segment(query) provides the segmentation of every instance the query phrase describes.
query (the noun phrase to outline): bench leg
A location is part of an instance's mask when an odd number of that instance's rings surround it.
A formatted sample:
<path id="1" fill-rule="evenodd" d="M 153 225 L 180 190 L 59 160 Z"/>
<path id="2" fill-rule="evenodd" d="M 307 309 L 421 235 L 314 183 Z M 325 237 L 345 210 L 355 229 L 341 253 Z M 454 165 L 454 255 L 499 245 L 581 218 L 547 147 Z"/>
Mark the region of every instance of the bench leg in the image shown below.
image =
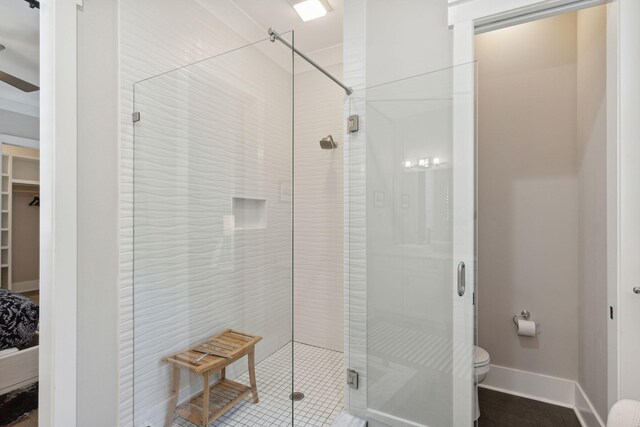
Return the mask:
<path id="1" fill-rule="evenodd" d="M 169 405 L 165 422 L 165 427 L 170 427 L 173 425 L 173 421 L 175 417 L 174 414 L 177 404 L 180 386 L 180 368 L 174 365 L 172 373 L 171 392 L 172 392 L 171 399 Z"/>
<path id="2" fill-rule="evenodd" d="M 210 386 L 210 375 L 209 371 L 205 371 L 203 375 L 204 387 L 203 399 L 202 412 L 202 426 L 207 427 L 209 423 L 209 408 Z"/>
<path id="3" fill-rule="evenodd" d="M 226 368 L 222 368 L 220 372 L 220 378 L 221 380 L 226 378 Z"/>
<path id="4" fill-rule="evenodd" d="M 248 366 L 249 374 L 251 389 L 253 397 L 253 402 L 258 403 L 259 401 L 256 381 L 255 372 L 255 354 L 253 348 L 248 355 Z"/>

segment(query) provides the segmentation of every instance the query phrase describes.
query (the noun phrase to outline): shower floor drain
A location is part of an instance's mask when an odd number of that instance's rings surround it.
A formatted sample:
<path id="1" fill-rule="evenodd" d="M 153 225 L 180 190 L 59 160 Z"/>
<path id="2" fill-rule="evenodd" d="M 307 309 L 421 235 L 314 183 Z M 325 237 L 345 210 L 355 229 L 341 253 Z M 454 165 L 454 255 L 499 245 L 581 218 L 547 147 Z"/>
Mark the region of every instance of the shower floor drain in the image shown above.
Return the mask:
<path id="1" fill-rule="evenodd" d="M 295 392 L 290 395 L 290 399 L 293 401 L 300 401 L 304 399 L 305 395 L 301 392 Z"/>

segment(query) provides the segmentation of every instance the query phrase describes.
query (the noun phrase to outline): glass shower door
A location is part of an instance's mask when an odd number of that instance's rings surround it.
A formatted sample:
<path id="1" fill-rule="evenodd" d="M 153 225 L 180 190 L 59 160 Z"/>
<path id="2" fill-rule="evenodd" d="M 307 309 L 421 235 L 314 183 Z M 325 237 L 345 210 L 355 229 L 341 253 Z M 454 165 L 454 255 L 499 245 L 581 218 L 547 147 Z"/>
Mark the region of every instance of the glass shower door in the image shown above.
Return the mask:
<path id="1" fill-rule="evenodd" d="M 134 84 L 134 146 L 132 172 L 133 243 L 133 339 L 134 425 L 139 426 L 200 426 L 205 415 L 211 425 L 232 425 L 267 418 L 277 420 L 272 425 L 292 425 L 292 283 L 292 236 L 293 68 L 291 48 L 265 40 Z M 246 334 L 262 337 L 255 347 L 257 391 L 262 404 L 257 405 L 249 387 L 253 382 L 248 367 L 254 356 L 240 351 L 248 340 Z M 225 359 L 236 360 L 223 370 L 210 369 Z M 214 342 L 209 339 L 230 329 L 235 330 Z"/>
<path id="2" fill-rule="evenodd" d="M 350 99 L 350 113 L 359 115 L 360 130 L 350 134 L 348 153 L 349 175 L 347 216 L 348 226 L 348 330 L 347 366 L 359 380 L 348 389 L 348 407 L 351 413 L 368 419 L 370 426 L 414 426 L 445 427 L 473 425 L 474 265 L 475 63 L 426 74 L 355 92 Z"/>

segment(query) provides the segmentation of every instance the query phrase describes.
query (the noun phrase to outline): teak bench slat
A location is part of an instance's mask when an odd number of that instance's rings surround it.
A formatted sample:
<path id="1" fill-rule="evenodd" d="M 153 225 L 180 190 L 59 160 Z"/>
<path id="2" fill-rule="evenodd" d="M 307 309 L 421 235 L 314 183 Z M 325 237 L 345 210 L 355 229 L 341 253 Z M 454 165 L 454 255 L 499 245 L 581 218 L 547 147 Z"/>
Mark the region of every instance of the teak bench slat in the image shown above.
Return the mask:
<path id="1" fill-rule="evenodd" d="M 228 329 L 191 347 L 163 358 L 163 361 L 173 364 L 172 383 L 172 396 L 166 419 L 166 426 L 170 427 L 173 423 L 173 418 L 175 414 L 203 427 L 207 426 L 252 393 L 254 404 L 259 402 L 255 374 L 255 344 L 263 338 L 234 330 Z M 180 383 L 181 369 L 187 369 L 192 372 L 203 376 L 203 391 L 181 405 L 177 406 Z M 250 382 L 251 387 L 226 379 L 226 367 L 244 356 L 248 356 L 248 363 Z M 220 379 L 211 386 L 210 382 L 210 375 L 220 372 Z"/>

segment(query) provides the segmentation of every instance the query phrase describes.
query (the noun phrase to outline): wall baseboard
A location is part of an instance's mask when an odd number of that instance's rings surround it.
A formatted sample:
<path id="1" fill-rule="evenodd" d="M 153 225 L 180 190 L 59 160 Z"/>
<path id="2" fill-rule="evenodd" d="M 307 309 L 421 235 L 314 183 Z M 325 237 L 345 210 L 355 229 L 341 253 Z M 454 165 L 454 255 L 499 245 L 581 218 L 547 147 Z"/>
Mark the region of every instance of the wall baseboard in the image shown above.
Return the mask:
<path id="1" fill-rule="evenodd" d="M 575 410 L 578 417 L 583 426 L 588 427 L 604 427 L 605 424 L 596 411 L 593 405 L 579 383 L 576 382 L 575 399 Z"/>
<path id="2" fill-rule="evenodd" d="M 29 281 L 15 282 L 11 283 L 11 290 L 18 293 L 25 292 L 34 291 L 39 289 L 39 280 L 31 280 Z"/>
<path id="3" fill-rule="evenodd" d="M 605 426 L 586 395 L 580 386 L 576 381 L 494 365 L 491 365 L 491 369 L 487 378 L 479 387 L 519 396 L 573 409 L 581 423 L 583 427 L 601 427 Z"/>

